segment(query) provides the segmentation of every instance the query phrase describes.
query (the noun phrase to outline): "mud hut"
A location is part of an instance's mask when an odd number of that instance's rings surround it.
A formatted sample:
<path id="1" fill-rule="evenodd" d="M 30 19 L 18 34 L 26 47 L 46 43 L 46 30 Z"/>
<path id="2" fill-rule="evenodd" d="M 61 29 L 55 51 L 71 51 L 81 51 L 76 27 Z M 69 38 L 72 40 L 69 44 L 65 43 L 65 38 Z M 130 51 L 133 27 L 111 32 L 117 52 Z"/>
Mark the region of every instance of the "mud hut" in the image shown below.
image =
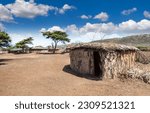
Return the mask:
<path id="1" fill-rule="evenodd" d="M 70 68 L 78 73 L 86 75 L 91 75 L 95 77 L 97 77 L 101 79 L 107 78 L 114 79 L 124 71 L 133 67 L 135 62 L 135 56 L 136 52 L 138 49 L 132 46 L 128 46 L 119 44 L 105 43 L 88 43 L 73 47 L 72 46 L 70 53 Z"/>
<path id="2" fill-rule="evenodd" d="M 41 53 L 43 51 L 48 51 L 48 49 L 49 48 L 40 46 L 37 46 L 33 47 L 29 50 L 33 53 Z"/>

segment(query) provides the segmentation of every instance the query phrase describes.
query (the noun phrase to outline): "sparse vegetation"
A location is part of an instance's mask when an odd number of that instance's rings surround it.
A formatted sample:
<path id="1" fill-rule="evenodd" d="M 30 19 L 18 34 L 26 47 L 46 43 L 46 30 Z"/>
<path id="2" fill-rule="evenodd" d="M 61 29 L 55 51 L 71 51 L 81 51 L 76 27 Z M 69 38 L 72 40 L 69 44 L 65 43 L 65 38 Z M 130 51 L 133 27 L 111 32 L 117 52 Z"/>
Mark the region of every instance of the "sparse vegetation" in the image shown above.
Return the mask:
<path id="1" fill-rule="evenodd" d="M 23 52 L 27 51 L 26 50 L 27 47 L 28 49 L 28 44 L 32 44 L 33 38 L 31 37 L 24 39 L 17 43 L 16 44 L 16 48 L 22 48 Z"/>
<path id="2" fill-rule="evenodd" d="M 56 31 L 52 32 L 48 31 L 46 32 L 42 32 L 43 36 L 45 36 L 48 40 L 49 38 L 52 39 L 53 43 L 52 42 L 53 53 L 55 53 L 57 46 L 58 42 L 66 43 L 64 42 L 70 42 L 70 39 L 67 38 L 68 35 L 64 32 L 60 31 Z"/>
<path id="3" fill-rule="evenodd" d="M 6 47 L 10 46 L 11 39 L 9 35 L 5 32 L 4 31 L 0 31 L 0 48 Z"/>

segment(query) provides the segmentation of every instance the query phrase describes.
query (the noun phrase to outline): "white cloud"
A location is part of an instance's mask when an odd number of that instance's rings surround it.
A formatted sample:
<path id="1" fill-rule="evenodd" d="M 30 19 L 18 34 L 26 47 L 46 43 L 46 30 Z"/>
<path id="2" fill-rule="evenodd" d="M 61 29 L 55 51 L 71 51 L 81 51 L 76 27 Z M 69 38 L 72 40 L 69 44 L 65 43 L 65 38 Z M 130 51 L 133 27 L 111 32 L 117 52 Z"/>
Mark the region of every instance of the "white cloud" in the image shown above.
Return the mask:
<path id="1" fill-rule="evenodd" d="M 40 32 L 43 33 L 41 32 L 46 32 L 47 31 L 46 28 L 41 28 Z"/>
<path id="2" fill-rule="evenodd" d="M 79 36 L 80 32 L 79 34 L 79 28 L 74 24 L 70 25 L 69 25 L 63 30 L 66 32 L 71 35 L 78 36 Z"/>
<path id="3" fill-rule="evenodd" d="M 107 34 L 107 37 L 105 38 L 111 38 L 113 36 L 120 36 L 115 34 L 115 32 L 113 35 L 113 33 L 116 29 L 117 25 L 116 27 L 113 23 L 109 22 L 111 23 L 98 23 L 94 24 L 88 23 L 85 25 L 81 27 L 80 28 L 75 25 L 76 24 L 68 25 L 66 28 L 62 29 L 61 27 L 57 26 L 58 27 L 54 26 L 48 29 L 51 30 L 55 28 L 56 29 L 57 27 L 57 30 L 60 29 L 66 32 L 68 32 L 66 33 L 70 36 L 68 38 L 72 39 L 71 40 L 71 42 L 87 42 L 89 41 L 101 39 L 103 36 Z M 44 28 L 43 30 L 45 30 Z"/>
<path id="4" fill-rule="evenodd" d="M 113 32 L 116 28 L 116 26 L 111 22 L 107 23 L 97 23 L 93 24 L 89 23 L 85 23 L 87 24 L 85 25 L 79 29 L 80 33 L 85 34 L 83 33 L 92 32 L 98 32 L 109 33 Z"/>
<path id="5" fill-rule="evenodd" d="M 26 0 L 16 0 L 15 3 L 9 4 L 6 5 L 6 9 L 7 7 L 11 12 L 11 13 L 17 17 L 32 18 L 36 17 L 37 16 L 43 16 L 47 15 L 49 10 L 53 10 L 57 9 L 55 7 L 42 4 L 37 4 L 33 1 L 35 0 L 24 1 Z"/>
<path id="6" fill-rule="evenodd" d="M 137 8 L 134 7 L 134 8 L 126 10 L 122 10 L 124 11 L 120 12 L 124 15 L 131 15 L 129 14 L 133 13 L 137 11 Z"/>
<path id="7" fill-rule="evenodd" d="M 109 16 L 106 12 L 102 12 L 98 14 L 93 18 L 96 19 L 100 19 L 102 21 L 107 21 L 109 17 Z"/>
<path id="8" fill-rule="evenodd" d="M 105 36 L 104 39 L 117 37 L 121 37 L 130 35 L 139 34 L 149 33 L 150 29 L 150 20 L 144 19 L 142 20 L 137 22 L 133 20 L 129 20 L 124 22 L 118 23 L 120 24 L 115 24 L 111 22 L 105 23 L 93 23 L 95 24 L 90 23 L 86 23 L 84 26 L 78 27 L 74 24 L 66 26 L 65 28 L 61 28 L 60 26 L 53 26 L 48 29 L 44 28 L 41 29 L 41 31 L 56 31 L 54 30 L 65 31 L 69 36 L 67 37 L 71 39 L 71 43 L 74 42 L 87 42 L 95 40 L 99 40 Z M 14 44 L 19 41 L 23 39 L 24 38 L 31 37 L 35 37 L 33 42 L 34 46 L 38 45 L 47 46 L 51 44 L 51 40 L 47 41 L 42 35 L 42 33 L 30 33 L 26 34 L 20 33 L 12 34 L 14 33 L 9 33 L 12 38 Z M 0 23 L 0 27 L 1 29 L 1 25 Z"/>
<path id="9" fill-rule="evenodd" d="M 128 34 L 132 33 L 130 34 L 135 33 L 137 34 L 138 32 L 138 34 L 143 33 L 149 33 L 150 29 L 150 21 L 145 19 L 142 20 L 138 22 L 137 22 L 133 20 L 129 20 L 125 22 L 120 23 L 118 27 L 118 31 L 119 31 L 125 34 L 130 33 Z"/>
<path id="10" fill-rule="evenodd" d="M 4 27 L 2 23 L 0 23 L 0 31 L 3 31 L 4 29 Z"/>
<path id="11" fill-rule="evenodd" d="M 58 26 L 54 26 L 52 27 L 47 29 L 45 28 L 41 28 L 40 32 L 44 32 L 48 31 L 52 32 L 56 31 L 60 31 L 64 32 L 64 28 L 63 30 L 62 28 Z"/>
<path id="12" fill-rule="evenodd" d="M 128 31 L 133 30 L 131 31 L 136 30 L 137 30 L 138 26 L 136 22 L 132 20 L 128 20 L 128 21 L 120 23 L 119 26 L 120 30 Z"/>
<path id="13" fill-rule="evenodd" d="M 70 37 L 75 37 L 73 38 L 78 37 L 78 41 L 80 36 L 81 41 L 86 40 L 90 41 L 94 39 L 94 40 L 101 39 L 104 35 L 105 37 L 103 38 L 111 38 L 124 36 L 136 34 L 142 34 L 149 33 L 150 29 L 150 20 L 144 19 L 142 20 L 137 22 L 133 20 L 129 20 L 124 22 L 118 23 L 120 24 L 115 24 L 111 22 L 107 23 L 98 23 L 90 24 L 92 23 L 87 23 L 83 26 L 79 28 L 74 25 L 66 27 L 69 29 L 65 31 L 69 34 L 70 34 Z M 70 30 L 69 32 L 67 31 Z M 73 40 L 75 40 L 74 38 Z M 71 32 L 72 31 L 74 32 Z"/>
<path id="14" fill-rule="evenodd" d="M 30 3 L 34 3 L 34 0 L 29 0 Z"/>
<path id="15" fill-rule="evenodd" d="M 13 20 L 12 14 L 11 13 L 4 5 L 0 4 L 0 21 L 8 22 Z"/>
<path id="16" fill-rule="evenodd" d="M 58 26 L 54 26 L 50 28 L 47 30 L 52 32 L 55 31 L 62 31 L 63 33 L 64 30 Z"/>
<path id="17" fill-rule="evenodd" d="M 137 22 L 133 20 L 129 20 L 124 22 L 118 23 L 120 24 L 115 24 L 111 22 L 105 23 L 93 23 L 95 24 L 90 23 L 86 23 L 84 26 L 78 27 L 74 24 L 66 26 L 64 29 L 58 26 L 54 26 L 48 29 L 49 30 L 61 30 L 67 32 L 68 36 L 69 35 L 68 39 L 69 37 L 71 40 L 71 42 L 86 42 L 95 40 L 99 40 L 103 38 L 105 39 L 110 38 L 126 36 L 131 35 L 138 34 L 142 34 L 149 33 L 150 29 L 150 20 L 144 19 L 138 22 Z M 45 30 L 44 28 L 43 30 Z"/>
<path id="18" fill-rule="evenodd" d="M 143 12 L 143 13 L 145 17 L 146 18 L 150 19 L 150 12 L 146 11 Z"/>
<path id="19" fill-rule="evenodd" d="M 61 8 L 56 7 L 48 5 L 42 4 L 38 4 L 34 2 L 36 1 L 32 0 L 27 0 L 29 1 L 23 0 L 15 0 L 15 2 L 13 3 L 8 4 L 4 5 L 0 4 L 0 21 L 7 22 L 12 22 L 14 20 L 13 16 L 17 17 L 28 18 L 35 18 L 37 16 L 47 16 L 49 11 L 55 11 L 53 12 L 63 14 L 67 11 L 72 9 L 76 9 L 75 8 L 74 6 L 69 6 L 71 5 L 66 4 Z"/>
<path id="20" fill-rule="evenodd" d="M 58 11 L 60 14 L 64 14 L 66 11 L 71 10 L 76 8 L 73 6 L 71 6 L 67 4 L 65 4 L 62 8 L 58 9 Z"/>
<path id="21" fill-rule="evenodd" d="M 67 4 L 65 4 L 62 9 L 65 10 L 73 9 L 71 8 L 73 7 Z"/>
<path id="22" fill-rule="evenodd" d="M 144 31 L 149 30 L 150 32 L 150 20 L 144 19 L 139 22 L 137 22 L 138 26 L 138 30 L 142 30 L 142 31 L 146 30 Z"/>
<path id="23" fill-rule="evenodd" d="M 83 19 L 89 19 L 93 17 L 90 15 L 81 15 L 80 18 Z"/>

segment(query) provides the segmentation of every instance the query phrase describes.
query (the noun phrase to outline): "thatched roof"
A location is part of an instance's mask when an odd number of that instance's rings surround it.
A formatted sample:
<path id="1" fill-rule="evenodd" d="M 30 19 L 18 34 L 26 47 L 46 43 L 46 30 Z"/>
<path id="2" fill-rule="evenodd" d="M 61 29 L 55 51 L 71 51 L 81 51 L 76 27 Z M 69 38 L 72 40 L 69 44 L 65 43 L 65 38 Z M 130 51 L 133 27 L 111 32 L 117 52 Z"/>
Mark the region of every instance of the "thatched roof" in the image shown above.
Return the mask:
<path id="1" fill-rule="evenodd" d="M 14 49 L 9 50 L 13 52 L 18 51 L 22 51 L 22 48 L 12 48 Z"/>
<path id="2" fill-rule="evenodd" d="M 49 49 L 47 47 L 39 46 L 35 46 L 35 47 L 30 48 L 32 49 L 41 50 L 45 49 Z"/>
<path id="3" fill-rule="evenodd" d="M 129 46 L 120 44 L 112 43 L 86 43 L 82 44 L 72 47 L 71 50 L 78 49 L 94 49 L 98 50 L 111 51 L 136 51 L 140 50 L 138 49 L 137 48 L 133 46 Z"/>

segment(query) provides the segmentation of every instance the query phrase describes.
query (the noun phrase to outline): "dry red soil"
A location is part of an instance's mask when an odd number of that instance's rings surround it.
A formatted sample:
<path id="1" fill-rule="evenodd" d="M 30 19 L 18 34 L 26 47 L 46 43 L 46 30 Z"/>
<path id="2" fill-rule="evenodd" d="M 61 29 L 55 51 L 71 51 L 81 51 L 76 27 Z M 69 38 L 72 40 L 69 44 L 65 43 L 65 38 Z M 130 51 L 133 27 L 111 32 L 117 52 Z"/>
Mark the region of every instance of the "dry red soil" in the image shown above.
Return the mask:
<path id="1" fill-rule="evenodd" d="M 150 95 L 150 85 L 138 80 L 128 80 L 120 81 L 119 79 L 115 80 L 108 80 L 100 81 L 92 80 L 88 78 L 76 76 L 75 74 L 71 74 L 71 70 L 65 65 L 69 65 L 69 54 L 54 54 L 56 55 L 50 54 L 24 54 L 20 55 L 6 54 L 2 54 L 4 55 L 0 55 L 0 95 L 18 95 L 16 96 L 25 95 L 36 96 L 40 95 L 44 96 L 46 95 L 50 96 L 54 95 L 58 96 L 59 95 L 66 95 L 66 96 L 70 95 L 74 96 L 75 95 L 113 95 L 119 96 L 120 95 Z M 150 69 L 150 64 L 144 65 L 140 64 L 144 70 L 145 67 L 149 71 Z"/>

